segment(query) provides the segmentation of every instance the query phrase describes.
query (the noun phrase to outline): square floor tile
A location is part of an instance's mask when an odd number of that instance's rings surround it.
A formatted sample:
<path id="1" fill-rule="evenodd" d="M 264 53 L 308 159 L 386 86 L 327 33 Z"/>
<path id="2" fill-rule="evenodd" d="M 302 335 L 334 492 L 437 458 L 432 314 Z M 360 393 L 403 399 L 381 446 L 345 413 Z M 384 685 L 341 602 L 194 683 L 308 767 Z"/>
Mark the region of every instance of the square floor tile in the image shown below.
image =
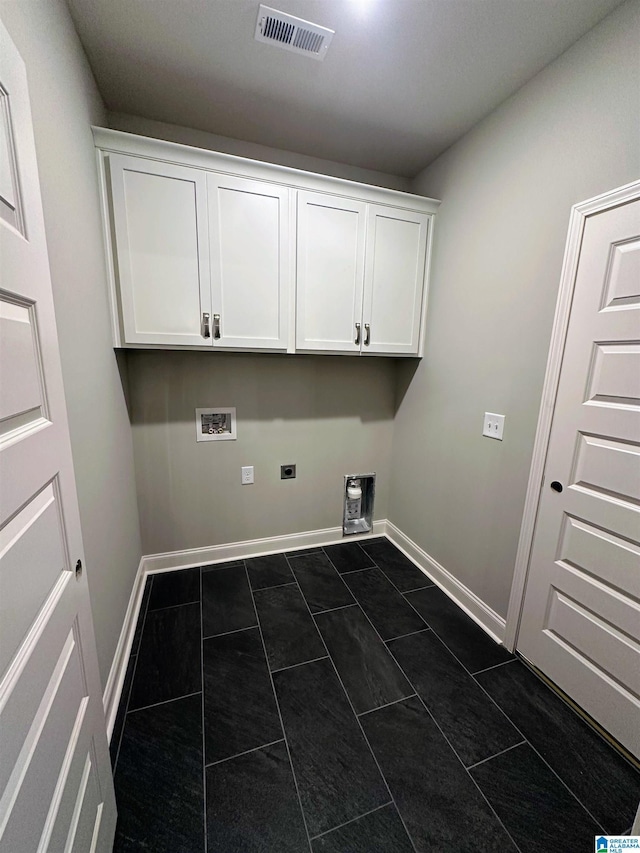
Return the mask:
<path id="1" fill-rule="evenodd" d="M 387 645 L 464 764 L 470 766 L 522 741 L 522 737 L 509 720 L 479 686 L 474 679 L 451 654 L 431 630 L 392 641 Z"/>
<path id="2" fill-rule="evenodd" d="M 116 800 L 119 814 L 113 853 L 205 853 L 202 736 L 202 696 L 198 694 L 127 714 L 115 779 Z"/>
<path id="3" fill-rule="evenodd" d="M 528 744 L 523 744 L 474 768 L 470 772 L 523 853 L 538 853 L 542 850 L 558 849 L 558 839 L 564 839 L 560 846 L 573 851 L 589 851 L 594 849 L 594 837 L 602 831 L 572 795 L 562 784 L 549 768 L 534 752 Z"/>
<path id="4" fill-rule="evenodd" d="M 366 552 L 362 549 L 358 543 L 342 543 L 323 547 L 324 551 L 340 574 L 374 566 L 373 562 Z"/>
<path id="5" fill-rule="evenodd" d="M 391 791 L 400 814 L 419 853 L 432 853 L 439 850 L 461 853 L 493 853 L 497 850 L 515 853 L 516 849 L 456 756 L 418 698 L 414 697 L 375 711 L 360 718 L 367 736 Z"/>
<path id="6" fill-rule="evenodd" d="M 206 768 L 207 807 L 207 853 L 301 853 L 308 850 L 308 841 L 285 743 L 282 741 Z"/>
<path id="7" fill-rule="evenodd" d="M 384 853 L 414 853 L 414 848 L 410 840 L 394 805 L 390 804 L 312 841 L 313 853 Z"/>
<path id="8" fill-rule="evenodd" d="M 354 599 L 338 573 L 324 553 L 318 552 L 290 558 L 290 563 L 310 609 L 313 613 L 354 603 Z"/>
<path id="9" fill-rule="evenodd" d="M 427 625 L 387 578 L 380 569 L 374 568 L 347 574 L 343 579 L 383 639 L 386 640 L 416 631 L 426 629 Z"/>
<path id="10" fill-rule="evenodd" d="M 475 672 L 514 658 L 514 656 L 494 640 L 437 586 L 406 594 L 406 598 L 415 608 L 450 650 L 470 672 Z"/>
<path id="11" fill-rule="evenodd" d="M 410 695 L 415 692 L 358 605 L 316 615 L 316 620 L 343 684 L 358 714 Z"/>
<path id="12" fill-rule="evenodd" d="M 149 612 L 146 618 L 139 651 L 129 706 L 130 710 L 185 696 L 202 690 L 200 619 L 200 604 L 189 604 Z"/>
<path id="13" fill-rule="evenodd" d="M 640 773 L 628 763 L 522 663 L 515 661 L 475 676 L 477 680 L 503 709 L 530 742 L 602 825 L 608 834 L 615 834 L 625 831 L 632 823 L 640 797 Z"/>
<path id="14" fill-rule="evenodd" d="M 264 639 L 270 668 L 275 670 L 326 656 L 326 649 L 297 584 L 290 585 L 255 591 L 255 602 Z"/>
<path id="15" fill-rule="evenodd" d="M 283 735 L 259 630 L 254 628 L 207 639 L 203 642 L 205 744 L 205 757 L 208 764 L 281 739 Z"/>
<path id="16" fill-rule="evenodd" d="M 202 569 L 202 602 L 203 636 L 208 637 L 228 632 L 256 626 L 257 622 L 252 596 L 244 563 Z"/>
<path id="17" fill-rule="evenodd" d="M 294 578 L 284 553 L 257 557 L 245 560 L 252 589 L 257 590 L 295 582 Z"/>
<path id="18" fill-rule="evenodd" d="M 407 557 L 388 540 L 363 541 L 362 547 L 389 579 L 401 592 L 430 586 L 434 583 Z"/>
<path id="19" fill-rule="evenodd" d="M 200 601 L 200 568 L 195 568 L 155 574 L 148 607 L 149 611 L 167 607 L 191 603 Z"/>
<path id="20" fill-rule="evenodd" d="M 322 660 L 274 673 L 274 681 L 309 833 L 313 836 L 333 828 L 388 802 L 390 798 L 367 744 L 330 661 Z"/>

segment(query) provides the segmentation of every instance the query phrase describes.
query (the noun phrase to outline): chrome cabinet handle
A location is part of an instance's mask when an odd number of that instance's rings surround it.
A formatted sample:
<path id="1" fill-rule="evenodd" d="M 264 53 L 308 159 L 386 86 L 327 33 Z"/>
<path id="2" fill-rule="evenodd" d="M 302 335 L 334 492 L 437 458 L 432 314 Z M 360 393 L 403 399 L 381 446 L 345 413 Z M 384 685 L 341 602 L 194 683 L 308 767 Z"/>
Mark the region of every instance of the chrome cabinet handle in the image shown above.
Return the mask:
<path id="1" fill-rule="evenodd" d="M 210 330 L 209 321 L 210 317 L 209 313 L 202 313 L 202 337 L 206 339 L 210 337 Z"/>
<path id="2" fill-rule="evenodd" d="M 221 334 L 220 333 L 220 314 L 213 314 L 214 328 L 214 339 L 220 339 Z"/>
<path id="3" fill-rule="evenodd" d="M 355 325 L 356 330 L 355 345 L 360 345 L 361 335 L 361 324 L 356 322 Z"/>
<path id="4" fill-rule="evenodd" d="M 370 324 L 366 323 L 365 326 L 366 337 L 365 338 L 364 343 L 365 347 L 370 345 Z"/>

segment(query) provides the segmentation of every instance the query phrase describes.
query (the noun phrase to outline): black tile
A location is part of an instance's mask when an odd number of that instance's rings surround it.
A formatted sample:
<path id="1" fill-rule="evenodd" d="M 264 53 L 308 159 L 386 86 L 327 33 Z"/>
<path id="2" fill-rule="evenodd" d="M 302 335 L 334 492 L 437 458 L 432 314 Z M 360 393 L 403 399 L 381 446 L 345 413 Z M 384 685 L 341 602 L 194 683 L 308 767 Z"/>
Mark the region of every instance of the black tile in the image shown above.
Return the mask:
<path id="1" fill-rule="evenodd" d="M 317 612 L 354 603 L 354 599 L 334 567 L 324 553 L 318 552 L 290 558 L 290 563 L 299 584 L 312 612 Z"/>
<path id="2" fill-rule="evenodd" d="M 558 849 L 559 839 L 566 839 L 559 846 L 576 851 L 593 850 L 594 836 L 602 831 L 599 827 L 528 744 L 523 744 L 474 768 L 470 772 L 523 853 L 538 853 L 542 850 Z"/>
<path id="3" fill-rule="evenodd" d="M 153 575 L 147 578 L 137 622 L 134 637 L 132 642 L 131 655 L 137 655 L 138 651 L 147 610 L 152 588 L 153 580 Z"/>
<path id="4" fill-rule="evenodd" d="M 257 590 L 294 582 L 294 578 L 284 553 L 253 558 L 246 561 L 247 568 L 252 589 Z"/>
<path id="5" fill-rule="evenodd" d="M 431 586 L 433 582 L 407 557 L 389 541 L 384 539 L 363 542 L 362 547 L 377 565 L 400 591 L 406 591 Z"/>
<path id="6" fill-rule="evenodd" d="M 422 619 L 378 568 L 347 574 L 343 579 L 384 640 L 428 628 Z"/>
<path id="7" fill-rule="evenodd" d="M 414 848 L 393 804 L 389 804 L 344 826 L 330 832 L 312 842 L 313 853 L 373 853 L 414 853 Z"/>
<path id="8" fill-rule="evenodd" d="M 432 587 L 407 594 L 406 598 L 467 669 L 471 672 L 476 672 L 485 668 L 513 659 L 513 655 L 493 639 L 438 587 Z"/>
<path id="9" fill-rule="evenodd" d="M 203 644 L 204 701 L 205 733 L 205 757 L 208 764 L 275 741 L 283 736 L 259 630 L 254 628 L 207 639 Z"/>
<path id="10" fill-rule="evenodd" d="M 204 811 L 202 757 L 202 698 L 200 694 L 128 714 L 122 741 L 115 779 L 116 800 L 119 814 L 113 853 L 138 853 L 145 850 L 154 853 L 201 853 L 204 849 Z"/>
<path id="11" fill-rule="evenodd" d="M 283 741 L 206 768 L 208 853 L 301 853 L 308 850 L 307 836 L 285 745 Z"/>
<path id="12" fill-rule="evenodd" d="M 346 822 L 389 801 L 389 795 L 346 697 L 329 660 L 322 660 L 274 673 L 274 680 L 297 781 L 309 832 L 313 836 Z"/>
<path id="13" fill-rule="evenodd" d="M 414 697 L 375 711 L 360 718 L 367 736 L 391 790 L 396 804 L 417 850 L 421 853 L 432 853 L 437 850 L 450 850 L 459 853 L 492 853 L 497 850 L 516 851 L 514 846 L 418 698 Z"/>
<path id="14" fill-rule="evenodd" d="M 500 710 L 430 630 L 389 642 L 389 648 L 463 762 L 468 766 L 480 761 L 522 741 L 522 737 Z"/>
<path id="15" fill-rule="evenodd" d="M 342 543 L 324 547 L 324 551 L 338 571 L 342 574 L 348 572 L 373 566 L 374 564 L 371 559 L 358 543 Z"/>
<path id="16" fill-rule="evenodd" d="M 200 604 L 189 604 L 171 608 L 149 612 L 146 618 L 133 684 L 129 708 L 130 710 L 202 691 L 201 666 Z"/>
<path id="17" fill-rule="evenodd" d="M 285 556 L 288 558 L 307 555 L 307 554 L 318 553 L 323 551 L 322 547 L 318 546 L 313 546 L 313 547 L 298 549 L 300 550 L 289 551 L 285 552 Z"/>
<path id="18" fill-rule="evenodd" d="M 283 586 L 255 592 L 255 602 L 267 652 L 270 668 L 274 670 L 326 656 L 326 650 L 298 586 L 294 583 L 290 586 Z"/>
<path id="19" fill-rule="evenodd" d="M 610 835 L 621 832 L 632 823 L 640 796 L 640 773 L 633 768 L 556 695 L 518 660 L 480 674 L 476 678 L 508 715 L 524 735 L 569 787 Z"/>
<path id="20" fill-rule="evenodd" d="M 119 747 L 124 726 L 125 720 L 137 657 L 135 656 L 130 656 L 127 667 L 113 729 L 109 747 L 112 770 L 115 770 L 116 766 Z"/>
<path id="21" fill-rule="evenodd" d="M 321 614 L 315 617 L 325 642 L 347 692 L 357 713 L 365 712 L 414 693 L 412 688 L 359 607 L 355 605 Z"/>
<path id="22" fill-rule="evenodd" d="M 155 574 L 148 609 L 150 611 L 166 607 L 190 603 L 200 601 L 200 568 L 195 568 Z"/>
<path id="23" fill-rule="evenodd" d="M 251 592 L 243 562 L 224 566 L 202 569 L 202 602 L 203 636 L 207 637 L 228 632 L 256 626 L 257 622 Z"/>

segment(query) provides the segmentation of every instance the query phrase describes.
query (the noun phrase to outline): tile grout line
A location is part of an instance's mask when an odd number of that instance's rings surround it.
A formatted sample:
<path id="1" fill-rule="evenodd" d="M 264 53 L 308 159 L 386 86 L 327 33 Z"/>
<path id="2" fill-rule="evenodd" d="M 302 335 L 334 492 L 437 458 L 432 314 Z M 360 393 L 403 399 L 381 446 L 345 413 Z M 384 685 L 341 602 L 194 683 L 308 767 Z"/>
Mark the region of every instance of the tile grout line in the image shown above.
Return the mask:
<path id="1" fill-rule="evenodd" d="M 330 608 L 316 612 L 312 615 L 316 616 L 331 612 L 356 606 L 359 602 L 355 601 L 352 603 L 333 608 Z"/>
<path id="2" fill-rule="evenodd" d="M 336 666 L 330 654 L 318 625 L 317 624 L 302 591 L 303 590 L 299 587 L 302 596 L 308 611 L 314 622 L 327 651 L 328 658 L 331 664 L 351 709 L 355 719 L 376 766 L 393 804 L 415 852 L 418 853 L 417 849 L 393 796 L 389 785 L 364 730 L 343 682 L 339 674 Z M 339 574 L 327 556 L 338 576 Z M 358 603 L 358 608 L 362 609 Z"/>
<path id="3" fill-rule="evenodd" d="M 203 792 L 203 814 L 204 824 L 203 829 L 204 853 L 208 852 L 207 804 L 206 771 L 206 750 L 205 717 L 205 695 L 204 672 L 204 647 L 203 598 L 203 588 L 202 567 L 200 567 L 199 574 L 200 596 L 200 630 L 201 640 L 200 644 L 201 658 L 201 691 L 202 695 L 201 708 L 202 742 L 202 770 Z"/>
<path id="4" fill-rule="evenodd" d="M 280 672 L 306 665 L 310 663 L 318 661 L 327 659 L 327 654 L 313 659 L 303 661 L 287 666 L 276 669 L 271 671 L 272 675 Z"/>
<path id="5" fill-rule="evenodd" d="M 134 708 L 126 713 L 133 714 L 146 710 L 164 705 L 173 702 L 178 701 L 195 696 L 200 695 L 202 691 L 194 691 L 194 692 L 164 700 L 146 706 L 142 706 L 138 708 Z"/>
<path id="6" fill-rule="evenodd" d="M 332 564 L 336 570 L 340 575 L 342 577 L 346 575 L 350 575 L 378 568 L 375 564 L 357 569 L 353 569 L 342 572 L 339 571 L 332 561 Z M 328 557 L 329 561 L 332 558 Z"/>
<path id="7" fill-rule="evenodd" d="M 253 593 L 260 593 L 264 591 L 280 588 L 282 587 L 294 585 L 296 581 L 291 581 L 289 582 L 285 582 L 280 584 L 276 584 L 265 587 L 262 587 L 254 589 L 252 588 Z"/>
<path id="8" fill-rule="evenodd" d="M 467 669 L 470 675 L 475 678 L 475 676 L 492 670 L 512 663 L 518 660 L 515 656 L 510 659 L 491 666 L 483 669 L 472 672 Z"/>
<path id="9" fill-rule="evenodd" d="M 129 689 L 129 693 L 126 699 L 124 718 L 122 729 L 114 763 L 112 773 L 115 781 L 117 765 L 123 737 L 126 725 L 126 721 L 129 710 L 129 706 L 134 684 L 137 667 L 140 657 L 140 649 L 146 623 L 146 619 L 148 612 L 148 606 L 150 602 L 153 583 L 153 575 L 145 583 L 145 588 L 143 591 L 143 602 L 146 591 L 146 584 L 149 583 L 149 594 L 142 617 L 142 622 L 140 628 L 140 636 L 136 653 L 136 659 L 133 670 Z M 136 631 L 134 629 L 134 640 Z"/>
<path id="10" fill-rule="evenodd" d="M 414 693 L 404 696 L 380 706 L 361 712 L 360 712 L 355 716 L 361 717 L 372 713 L 381 709 L 389 707 L 398 703 L 417 696 L 415 692 Z"/>
<path id="11" fill-rule="evenodd" d="M 483 798 L 492 813 L 514 845 L 518 853 L 522 853 L 520 849 L 493 807 L 484 794 L 477 783 L 464 764 L 460 757 L 434 717 L 429 710 L 416 689 L 414 684 L 400 664 L 391 650 L 387 649 L 390 655 L 413 689 L 419 701 L 425 709 L 426 712 L 438 729 L 455 756 L 472 782 Z M 382 642 L 382 639 L 379 634 L 373 623 L 369 620 L 370 624 Z M 368 618 L 365 612 L 365 617 Z"/>
<path id="12" fill-rule="evenodd" d="M 267 651 L 260 622 L 253 592 L 251 586 L 247 568 L 245 563 L 244 567 L 255 614 L 264 654 L 265 658 L 265 663 L 269 677 L 275 702 L 279 717 L 285 745 L 291 770 L 301 815 L 310 853 L 313 853 L 311 841 L 298 784 L 289 746 L 286 732 L 272 674 L 269 668 Z M 291 568 L 285 555 L 290 570 Z"/>
<path id="13" fill-rule="evenodd" d="M 431 627 L 425 624 L 425 627 L 421 629 L 404 634 L 393 637 L 383 641 L 385 644 L 417 634 L 426 632 L 427 631 L 432 631 Z"/>
<path id="14" fill-rule="evenodd" d="M 177 604 L 168 605 L 161 607 L 148 608 L 147 612 L 158 612 L 179 607 L 192 605 L 195 604 L 201 604 L 201 600 L 192 600 L 194 601 L 181 602 Z M 163 574 L 171 574 L 169 571 Z"/>
<path id="15" fill-rule="evenodd" d="M 312 837 L 311 841 L 314 841 L 337 830 L 349 825 L 390 805 L 393 805 L 393 801 L 389 800 L 388 802 L 381 805 L 343 823 Z"/>
<path id="16" fill-rule="evenodd" d="M 255 625 L 249 626 L 242 628 L 220 633 L 220 634 L 209 635 L 205 637 L 202 637 L 203 642 L 205 640 L 217 638 L 225 636 L 243 631 L 251 630 L 259 626 Z"/>
<path id="17" fill-rule="evenodd" d="M 471 765 L 466 766 L 467 772 L 485 763 L 518 747 L 527 744 L 527 741 L 523 739 L 523 740 L 506 748 L 479 761 Z"/>
<path id="18" fill-rule="evenodd" d="M 569 786 L 559 775 L 523 733 L 522 731 L 500 705 L 491 695 L 443 640 L 436 631 L 432 629 L 435 636 L 444 647 L 467 673 L 502 714 L 509 722 L 526 743 L 530 747 L 546 766 L 556 777 L 594 822 L 597 826 L 601 827 L 601 823 L 595 817 Z M 518 658 L 513 658 L 512 660 L 503 662 L 504 663 L 511 663 Z"/>
<path id="19" fill-rule="evenodd" d="M 281 738 L 258 746 L 218 760 L 205 765 L 205 768 L 214 767 L 222 763 L 234 760 L 238 758 L 279 743 L 283 742 L 284 738 Z"/>

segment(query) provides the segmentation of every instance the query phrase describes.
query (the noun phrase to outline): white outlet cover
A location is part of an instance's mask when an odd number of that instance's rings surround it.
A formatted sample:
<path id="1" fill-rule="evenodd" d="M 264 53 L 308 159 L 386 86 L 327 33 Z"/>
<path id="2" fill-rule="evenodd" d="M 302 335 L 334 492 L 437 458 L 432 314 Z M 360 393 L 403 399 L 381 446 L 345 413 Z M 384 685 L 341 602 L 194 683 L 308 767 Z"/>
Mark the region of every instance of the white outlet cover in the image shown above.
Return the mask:
<path id="1" fill-rule="evenodd" d="M 505 416 L 500 414 L 485 412 L 484 416 L 483 435 L 484 436 L 499 440 L 503 439 Z"/>
<path id="2" fill-rule="evenodd" d="M 254 483 L 254 466 L 243 466 L 241 469 L 241 484 L 245 485 Z"/>

